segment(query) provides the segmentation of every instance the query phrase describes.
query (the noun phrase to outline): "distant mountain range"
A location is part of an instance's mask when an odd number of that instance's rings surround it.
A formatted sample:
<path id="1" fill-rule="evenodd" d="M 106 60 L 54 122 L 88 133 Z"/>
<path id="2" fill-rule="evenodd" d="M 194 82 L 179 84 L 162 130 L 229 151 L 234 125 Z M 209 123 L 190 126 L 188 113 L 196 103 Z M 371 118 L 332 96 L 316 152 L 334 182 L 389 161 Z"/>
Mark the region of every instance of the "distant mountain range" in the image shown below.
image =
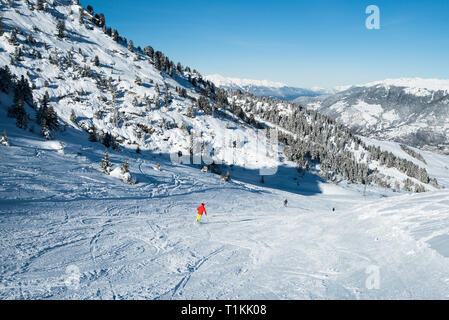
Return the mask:
<path id="1" fill-rule="evenodd" d="M 401 78 L 372 82 L 367 84 L 353 86 L 344 91 L 333 94 L 314 97 L 300 97 L 294 100 L 318 112 L 328 115 L 349 127 L 359 134 L 379 139 L 397 141 L 421 148 L 445 153 L 449 153 L 449 80 L 412 78 Z"/>
<path id="2" fill-rule="evenodd" d="M 332 90 L 334 89 L 312 88 L 308 89 L 289 86 L 279 82 L 274 82 L 266 80 L 256 80 L 233 78 L 228 78 L 217 74 L 205 76 L 205 79 L 214 83 L 217 87 L 235 90 L 241 90 L 241 91 L 253 94 L 259 97 L 266 97 L 291 101 L 300 97 L 314 97 L 326 94 L 331 94 L 339 91 L 338 89 Z"/>

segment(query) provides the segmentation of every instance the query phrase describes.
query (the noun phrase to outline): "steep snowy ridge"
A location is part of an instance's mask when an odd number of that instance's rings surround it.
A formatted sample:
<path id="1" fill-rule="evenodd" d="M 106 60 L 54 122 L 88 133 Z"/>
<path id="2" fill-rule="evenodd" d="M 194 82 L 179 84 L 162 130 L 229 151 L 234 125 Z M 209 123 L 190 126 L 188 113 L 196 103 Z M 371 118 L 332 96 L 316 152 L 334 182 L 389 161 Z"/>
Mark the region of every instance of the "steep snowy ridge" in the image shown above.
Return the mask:
<path id="1" fill-rule="evenodd" d="M 49 93 L 51 105 L 65 124 L 87 130 L 92 133 L 93 128 L 100 137 L 107 133 L 111 134 L 118 142 L 130 148 L 146 150 L 165 154 L 181 152 L 188 155 L 191 144 L 190 135 L 194 133 L 215 150 L 214 159 L 242 165 L 247 161 L 245 154 L 257 153 L 257 132 L 231 115 L 219 114 L 215 120 L 196 108 L 196 100 L 200 96 L 197 89 L 187 79 L 200 76 L 187 70 L 172 77 L 156 69 L 144 54 L 136 50 L 132 53 L 122 44 L 116 42 L 88 20 L 89 15 L 85 12 L 85 26 L 79 24 L 79 5 L 67 5 L 67 1 L 54 1 L 55 6 L 47 11 L 31 10 L 22 2 L 14 2 L 15 10 L 6 10 L 3 14 L 4 31 L 18 30 L 17 39 L 18 45 L 11 44 L 7 31 L 0 39 L 3 50 L 0 54 L 0 64 L 9 66 L 13 75 L 29 77 L 30 81 L 35 87 L 33 94 L 38 107 L 46 91 Z M 245 150 L 234 150 L 228 152 L 229 140 L 242 136 L 247 143 Z M 65 17 L 66 36 L 60 40 L 55 36 L 57 17 Z M 272 165 L 273 161 L 262 154 L 258 158 L 258 165 Z M 26 44 L 26 39 L 31 33 L 36 43 L 32 45 Z M 186 89 L 186 97 L 182 97 L 179 92 L 180 87 Z M 193 117 L 188 115 L 189 108 L 195 108 Z M 41 130 L 30 120 L 30 127 L 34 126 L 37 133 Z M 99 65 L 95 67 L 94 60 L 95 55 L 99 60 Z M 76 118 L 76 124 L 71 119 L 72 109 Z M 3 108 L 9 108 L 10 103 L 5 101 Z M 35 57 L 36 51 L 42 55 L 41 59 Z M 32 119 L 35 112 L 28 111 Z M 255 163 L 249 162 L 246 166 L 251 167 Z M 11 65 L 11 59 L 16 62 Z M 233 126 L 233 130 L 226 129 Z M 87 76 L 83 74 L 87 70 Z"/>

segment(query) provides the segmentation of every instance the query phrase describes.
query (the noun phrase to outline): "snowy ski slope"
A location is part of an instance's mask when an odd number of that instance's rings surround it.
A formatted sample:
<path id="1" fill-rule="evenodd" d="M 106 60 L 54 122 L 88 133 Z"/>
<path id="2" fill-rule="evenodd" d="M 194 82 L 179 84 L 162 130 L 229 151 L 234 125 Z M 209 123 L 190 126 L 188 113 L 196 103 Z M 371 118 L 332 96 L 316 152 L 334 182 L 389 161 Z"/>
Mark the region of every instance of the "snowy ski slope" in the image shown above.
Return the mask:
<path id="1" fill-rule="evenodd" d="M 395 193 L 372 187 L 364 192 L 361 186 L 351 185 L 335 186 L 308 175 L 296 188 L 290 182 L 292 173 L 281 167 L 275 177 L 265 177 L 265 187 L 260 184 L 256 175 L 249 170 L 232 173 L 240 179 L 227 183 L 210 173 L 203 173 L 196 168 L 172 163 L 166 158 L 148 153 L 139 158 L 132 150 L 112 155 L 111 161 L 118 165 L 126 158 L 130 159 L 131 172 L 141 183 L 129 185 L 101 173 L 98 168 L 103 150 L 99 144 L 79 144 L 75 132 L 67 131 L 63 149 L 58 141 L 47 141 L 14 127 L 12 123 L 8 129 L 10 147 L 1 146 L 0 189 L 0 299 L 307 299 L 377 299 L 428 298 L 445 299 L 449 297 L 449 194 L 446 190 L 419 194 Z M 196 206 L 205 201 L 208 214 L 198 225 L 194 224 Z M 379 270 L 379 288 L 370 289 L 367 280 L 373 267 Z M 449 170 L 439 167 L 440 181 L 448 185 Z M 427 162 L 432 163 L 432 154 L 425 153 Z M 157 161 L 161 164 L 161 171 L 154 170 Z M 288 207 L 283 207 L 283 199 L 289 199 Z"/>

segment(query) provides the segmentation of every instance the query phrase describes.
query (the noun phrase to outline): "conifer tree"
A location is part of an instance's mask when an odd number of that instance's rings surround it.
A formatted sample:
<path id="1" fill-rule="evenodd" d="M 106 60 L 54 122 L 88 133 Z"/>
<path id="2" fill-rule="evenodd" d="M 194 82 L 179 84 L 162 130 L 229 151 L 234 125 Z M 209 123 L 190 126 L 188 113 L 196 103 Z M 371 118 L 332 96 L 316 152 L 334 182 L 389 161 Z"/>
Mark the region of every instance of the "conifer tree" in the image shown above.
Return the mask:
<path id="1" fill-rule="evenodd" d="M 154 49 L 150 46 L 146 46 L 143 51 L 144 51 L 144 52 L 147 56 L 152 58 L 154 53 Z"/>
<path id="2" fill-rule="evenodd" d="M 130 52 L 134 52 L 134 45 L 132 40 L 129 40 L 128 47 L 128 49 Z"/>
<path id="3" fill-rule="evenodd" d="M 42 123 L 41 132 L 41 136 L 42 136 L 47 139 L 51 139 L 51 133 L 49 127 L 48 127 L 45 119 L 43 119 Z"/>
<path id="4" fill-rule="evenodd" d="M 110 146 L 113 144 L 113 140 L 112 135 L 108 132 L 104 135 L 102 143 L 106 148 L 112 147 Z"/>
<path id="5" fill-rule="evenodd" d="M 84 25 L 84 11 L 80 6 L 78 13 L 79 11 L 79 20 L 78 20 L 80 25 Z"/>
<path id="6" fill-rule="evenodd" d="M 38 109 L 36 117 L 36 122 L 41 125 L 44 118 L 44 114 L 45 114 L 49 105 L 49 96 L 48 91 L 46 91 L 41 101 L 41 107 Z"/>
<path id="7" fill-rule="evenodd" d="M 112 37 L 114 41 L 118 42 L 119 38 L 119 34 L 117 30 L 114 29 L 112 33 Z"/>
<path id="8" fill-rule="evenodd" d="M 94 66 L 98 67 L 100 64 L 99 58 L 100 57 L 96 56 L 94 58 L 93 64 L 94 62 Z"/>
<path id="9" fill-rule="evenodd" d="M 3 31 L 3 26 L 2 15 L 0 15 L 0 36 L 2 36 L 4 32 Z"/>
<path id="10" fill-rule="evenodd" d="M 14 100 L 13 104 L 8 110 L 8 117 L 15 118 L 17 127 L 24 129 L 28 128 L 27 127 L 28 116 L 24 107 L 24 105 L 23 98 L 19 95 L 17 91 L 15 91 L 14 96 Z"/>
<path id="11" fill-rule="evenodd" d="M 70 120 L 74 123 L 76 123 L 77 118 L 75 113 L 73 109 L 71 111 Z"/>
<path id="12" fill-rule="evenodd" d="M 14 45 L 18 45 L 17 38 L 17 30 L 15 29 L 14 28 L 11 32 L 9 40 L 9 43 Z"/>
<path id="13" fill-rule="evenodd" d="M 91 132 L 89 134 L 89 141 L 92 142 L 98 142 L 98 139 L 96 129 L 94 126 L 91 130 Z"/>
<path id="14" fill-rule="evenodd" d="M 66 29 L 64 20 L 60 19 L 61 20 L 58 20 L 56 27 L 57 31 L 57 35 L 60 39 L 64 38 L 64 34 L 65 30 Z"/>
<path id="15" fill-rule="evenodd" d="M 37 0 L 37 9 L 43 11 L 41 10 L 45 10 L 44 9 L 45 0 Z"/>
<path id="16" fill-rule="evenodd" d="M 124 175 L 124 174 L 129 173 L 129 164 L 127 158 L 122 165 L 121 169 L 121 173 Z"/>
<path id="17" fill-rule="evenodd" d="M 103 13 L 100 13 L 98 17 L 99 23 L 98 21 L 98 26 L 102 28 L 106 26 L 105 17 Z"/>
<path id="18" fill-rule="evenodd" d="M 106 148 L 104 152 L 104 157 L 102 159 L 101 165 L 101 169 L 104 173 L 109 174 L 112 167 L 112 165 L 109 160 L 109 156 L 108 151 Z"/>

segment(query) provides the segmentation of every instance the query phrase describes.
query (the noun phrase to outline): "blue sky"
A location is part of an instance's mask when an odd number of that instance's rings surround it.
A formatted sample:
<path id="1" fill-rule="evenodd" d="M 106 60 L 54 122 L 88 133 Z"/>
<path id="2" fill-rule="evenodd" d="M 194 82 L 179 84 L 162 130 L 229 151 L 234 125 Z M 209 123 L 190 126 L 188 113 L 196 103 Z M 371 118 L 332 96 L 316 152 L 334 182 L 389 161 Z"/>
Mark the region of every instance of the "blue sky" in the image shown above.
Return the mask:
<path id="1" fill-rule="evenodd" d="M 388 78 L 409 77 L 438 78 L 449 78 L 449 0 L 419 1 L 387 0 L 383 1 L 343 0 L 323 1 L 207 0 L 131 0 L 121 1 L 99 0 L 80 0 L 83 6 L 92 5 L 96 13 L 105 13 L 107 25 L 117 29 L 121 35 L 133 40 L 136 45 L 144 46 L 149 45 L 165 54 L 173 60 L 197 69 L 203 75 L 215 73 L 230 77 L 278 81 L 294 86 L 309 87 L 315 86 L 326 87 L 361 83 Z M 377 5 L 380 10 L 380 30 L 368 30 L 365 26 L 366 15 L 365 10 L 368 5 Z"/>

